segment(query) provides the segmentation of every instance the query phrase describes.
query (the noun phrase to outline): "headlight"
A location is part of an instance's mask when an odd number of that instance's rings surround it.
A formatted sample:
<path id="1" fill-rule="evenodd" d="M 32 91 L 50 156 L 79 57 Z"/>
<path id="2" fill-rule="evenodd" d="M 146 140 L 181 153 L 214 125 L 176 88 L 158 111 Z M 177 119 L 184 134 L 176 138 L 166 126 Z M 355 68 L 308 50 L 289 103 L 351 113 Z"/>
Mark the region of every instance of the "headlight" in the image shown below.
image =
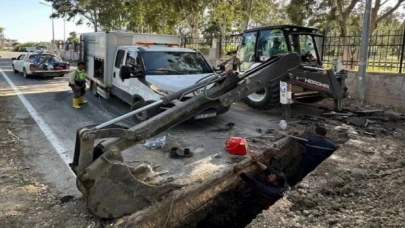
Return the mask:
<path id="1" fill-rule="evenodd" d="M 150 88 L 155 92 L 160 95 L 166 96 L 171 94 L 174 92 L 171 92 L 159 89 L 159 88 L 154 85 L 150 85 Z"/>

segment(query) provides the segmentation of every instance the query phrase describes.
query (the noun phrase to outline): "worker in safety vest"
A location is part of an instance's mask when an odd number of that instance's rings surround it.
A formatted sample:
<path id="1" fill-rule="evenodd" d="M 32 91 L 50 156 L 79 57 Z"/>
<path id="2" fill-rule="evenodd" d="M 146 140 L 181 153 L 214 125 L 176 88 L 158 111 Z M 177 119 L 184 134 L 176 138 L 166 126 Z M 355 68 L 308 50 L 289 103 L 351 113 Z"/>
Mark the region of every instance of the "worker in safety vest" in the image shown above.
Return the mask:
<path id="1" fill-rule="evenodd" d="M 73 107 L 77 109 L 81 108 L 80 104 L 86 104 L 87 102 L 84 98 L 86 84 L 85 83 L 86 76 L 85 69 L 85 63 L 83 62 L 79 62 L 78 64 L 78 68 L 70 74 L 69 85 L 71 87 L 74 94 L 73 103 Z"/>

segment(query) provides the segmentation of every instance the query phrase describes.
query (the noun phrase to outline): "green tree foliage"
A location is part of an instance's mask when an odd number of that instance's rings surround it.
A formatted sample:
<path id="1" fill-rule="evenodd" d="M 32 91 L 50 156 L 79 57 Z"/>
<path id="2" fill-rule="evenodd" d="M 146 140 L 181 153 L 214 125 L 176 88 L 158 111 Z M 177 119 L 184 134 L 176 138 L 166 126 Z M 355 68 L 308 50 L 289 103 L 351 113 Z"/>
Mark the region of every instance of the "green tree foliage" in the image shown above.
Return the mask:
<path id="1" fill-rule="evenodd" d="M 20 52 L 26 52 L 26 47 L 31 47 L 37 45 L 48 45 L 51 43 L 47 42 L 28 42 L 24 43 L 19 43 L 15 45 L 13 51 Z"/>
<path id="2" fill-rule="evenodd" d="M 56 18 L 67 18 L 68 21 L 75 20 L 78 25 L 83 23 L 84 19 L 88 20 L 87 25 L 93 27 L 94 31 L 98 31 L 100 25 L 99 16 L 100 11 L 105 11 L 111 8 L 105 8 L 105 5 L 102 0 L 44 0 L 50 2 L 55 10 L 55 13 L 52 14 L 51 17 Z"/>
<path id="3" fill-rule="evenodd" d="M 0 27 L 0 33 L 1 35 L 4 31 L 4 28 L 2 27 Z"/>
<path id="4" fill-rule="evenodd" d="M 95 31 L 124 29 L 144 33 L 159 33 L 188 35 L 194 39 L 198 39 L 202 35 L 210 38 L 224 36 L 234 32 L 240 32 L 248 28 L 259 26 L 282 24 L 293 24 L 317 27 L 337 32 L 342 36 L 346 36 L 351 33 L 361 31 L 362 17 L 364 10 L 364 1 L 358 0 L 292 0 L 288 1 L 276 0 L 172 0 L 168 1 L 158 0 L 45 0 L 51 3 L 56 12 L 51 17 L 73 20 L 80 24 L 87 22 Z M 390 0 L 394 5 L 388 5 L 387 0 L 374 0 L 372 14 L 372 31 L 376 31 L 378 24 L 382 23 L 392 15 L 397 16 L 393 13 L 404 4 L 405 0 Z"/>
<path id="5" fill-rule="evenodd" d="M 79 38 L 77 37 L 77 33 L 73 31 L 74 32 L 70 32 L 69 34 L 69 38 L 68 36 L 67 40 L 69 43 L 79 42 Z"/>

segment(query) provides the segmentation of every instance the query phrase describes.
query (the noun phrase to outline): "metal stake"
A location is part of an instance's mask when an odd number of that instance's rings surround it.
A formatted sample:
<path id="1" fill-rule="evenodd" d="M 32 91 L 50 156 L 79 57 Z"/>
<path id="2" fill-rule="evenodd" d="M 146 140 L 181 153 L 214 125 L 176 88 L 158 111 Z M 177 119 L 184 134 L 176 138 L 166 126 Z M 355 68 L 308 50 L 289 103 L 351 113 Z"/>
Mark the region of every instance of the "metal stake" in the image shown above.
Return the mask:
<path id="1" fill-rule="evenodd" d="M 370 27 L 371 9 L 372 0 L 366 0 L 366 4 L 364 16 L 363 21 L 363 28 L 361 44 L 361 54 L 359 63 L 358 80 L 358 87 L 359 99 L 361 103 L 362 105 L 364 101 L 365 87 L 365 79 L 366 75 L 367 67 L 368 49 L 369 45 Z"/>

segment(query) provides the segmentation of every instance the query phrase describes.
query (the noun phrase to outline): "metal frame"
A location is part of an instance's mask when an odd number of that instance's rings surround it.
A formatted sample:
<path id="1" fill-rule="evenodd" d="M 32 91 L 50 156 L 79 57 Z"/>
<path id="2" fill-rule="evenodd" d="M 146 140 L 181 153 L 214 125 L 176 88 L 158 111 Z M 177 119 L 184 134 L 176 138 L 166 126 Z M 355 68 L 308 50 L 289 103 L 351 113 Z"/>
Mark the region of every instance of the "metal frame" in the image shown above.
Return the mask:
<path id="1" fill-rule="evenodd" d="M 401 29 L 382 34 L 378 32 L 370 36 L 370 42 L 368 52 L 369 53 L 368 68 L 379 68 L 378 71 L 382 71 L 402 73 L 404 70 L 405 38 L 405 29 Z M 352 69 L 357 70 L 359 60 L 343 61 L 343 49 L 347 47 L 350 48 L 357 48 L 360 52 L 361 33 L 351 34 L 345 37 L 340 36 L 338 33 L 328 33 L 323 30 L 324 41 L 322 47 L 322 61 L 324 65 L 329 66 L 336 59 L 342 60 L 342 66 L 346 69 Z M 230 35 L 220 40 L 221 47 L 220 58 L 223 59 L 227 58 L 225 48 L 232 44 L 235 48 L 238 47 L 240 36 Z M 211 42 L 207 39 L 195 39 L 182 37 L 182 46 L 186 47 L 187 46 L 194 45 L 198 50 L 202 45 L 211 47 Z M 208 55 L 209 49 L 200 50 L 204 55 Z M 347 39 L 349 44 L 343 44 L 343 39 Z"/>

